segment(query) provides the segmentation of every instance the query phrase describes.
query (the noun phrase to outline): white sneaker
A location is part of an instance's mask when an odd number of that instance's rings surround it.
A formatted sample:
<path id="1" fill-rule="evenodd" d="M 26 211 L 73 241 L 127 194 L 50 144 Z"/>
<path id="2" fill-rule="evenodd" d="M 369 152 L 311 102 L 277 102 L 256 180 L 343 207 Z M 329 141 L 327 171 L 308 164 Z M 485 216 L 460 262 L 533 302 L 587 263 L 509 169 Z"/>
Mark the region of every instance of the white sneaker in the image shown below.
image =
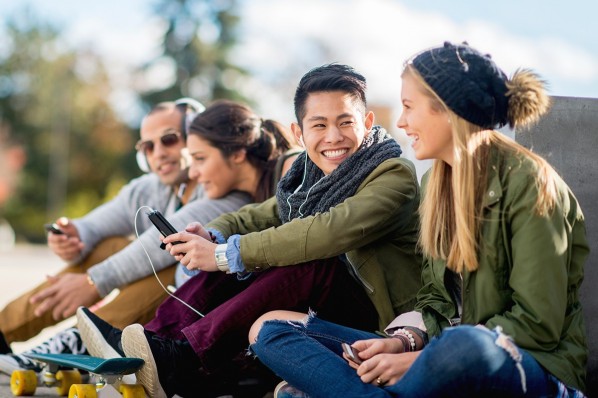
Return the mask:
<path id="1" fill-rule="evenodd" d="M 134 324 L 125 328 L 122 335 L 122 344 L 127 357 L 141 358 L 146 362 L 135 374 L 138 383 L 143 385 L 149 397 L 156 398 L 167 398 L 167 395 L 160 383 L 157 366 L 142 325 L 138 324 Z"/>

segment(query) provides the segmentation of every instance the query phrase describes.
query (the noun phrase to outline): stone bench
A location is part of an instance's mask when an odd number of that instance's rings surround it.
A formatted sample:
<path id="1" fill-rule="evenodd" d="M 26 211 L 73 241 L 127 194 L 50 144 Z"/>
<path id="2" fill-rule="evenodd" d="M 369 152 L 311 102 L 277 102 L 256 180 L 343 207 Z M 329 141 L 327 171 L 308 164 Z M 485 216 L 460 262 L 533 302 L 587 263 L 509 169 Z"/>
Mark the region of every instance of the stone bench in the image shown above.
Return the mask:
<path id="1" fill-rule="evenodd" d="M 565 97 L 553 97 L 554 103 L 550 113 L 531 129 L 516 132 L 516 140 L 546 158 L 561 175 L 572 189 L 580 203 L 586 219 L 587 235 L 590 248 L 590 254 L 585 266 L 585 277 L 581 290 L 581 297 L 586 325 L 589 353 L 587 381 L 587 396 L 598 397 L 598 231 L 598 99 Z"/>

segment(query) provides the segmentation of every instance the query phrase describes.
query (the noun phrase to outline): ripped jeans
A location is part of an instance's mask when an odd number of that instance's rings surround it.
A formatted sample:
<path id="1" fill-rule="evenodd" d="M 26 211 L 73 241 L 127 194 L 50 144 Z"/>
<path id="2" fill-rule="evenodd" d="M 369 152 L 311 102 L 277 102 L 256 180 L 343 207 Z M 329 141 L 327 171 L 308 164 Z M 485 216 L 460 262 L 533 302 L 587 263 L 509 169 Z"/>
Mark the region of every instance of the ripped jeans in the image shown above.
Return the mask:
<path id="1" fill-rule="evenodd" d="M 341 342 L 352 343 L 357 340 L 382 338 L 376 334 L 364 332 L 330 323 L 312 316 L 307 322 L 265 321 L 256 341 L 250 348 L 261 361 L 290 384 L 312 397 L 496 397 L 548 397 L 556 395 L 556 385 L 549 375 L 530 354 L 504 341 L 507 337 L 498 331 L 464 325 L 446 329 L 438 338 L 432 339 L 401 380 L 394 384 L 381 387 L 364 383 L 342 357 Z"/>

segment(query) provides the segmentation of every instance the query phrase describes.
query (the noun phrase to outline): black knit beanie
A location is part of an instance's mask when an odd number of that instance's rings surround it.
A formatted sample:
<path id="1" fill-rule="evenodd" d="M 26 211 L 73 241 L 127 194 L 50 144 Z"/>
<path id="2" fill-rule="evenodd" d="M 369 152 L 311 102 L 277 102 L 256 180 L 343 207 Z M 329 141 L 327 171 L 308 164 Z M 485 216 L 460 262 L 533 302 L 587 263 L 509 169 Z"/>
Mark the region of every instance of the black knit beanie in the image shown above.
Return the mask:
<path id="1" fill-rule="evenodd" d="M 507 77 L 491 59 L 489 55 L 483 55 L 465 43 L 457 46 L 446 41 L 443 46 L 424 51 L 413 58 L 411 64 L 421 75 L 426 82 L 452 111 L 469 122 L 484 128 L 489 128 L 501 127 L 507 124 L 508 99 L 506 95 L 507 91 Z"/>

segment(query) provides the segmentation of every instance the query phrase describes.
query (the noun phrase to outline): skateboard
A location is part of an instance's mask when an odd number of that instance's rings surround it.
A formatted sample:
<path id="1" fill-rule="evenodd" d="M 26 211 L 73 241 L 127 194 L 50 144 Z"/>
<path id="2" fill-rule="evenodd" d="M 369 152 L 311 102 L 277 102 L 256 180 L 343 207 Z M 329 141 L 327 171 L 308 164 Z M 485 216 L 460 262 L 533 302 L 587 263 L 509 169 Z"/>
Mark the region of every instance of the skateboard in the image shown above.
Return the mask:
<path id="1" fill-rule="evenodd" d="M 55 386 L 59 395 L 71 398 L 146 398 L 143 387 L 138 384 L 125 384 L 121 382 L 123 376 L 136 372 L 145 362 L 139 358 L 116 358 L 106 359 L 85 355 L 63 354 L 25 354 L 26 356 L 43 364 L 44 368 L 39 375 L 31 370 L 17 370 L 12 373 L 10 385 L 14 396 L 29 396 L 34 394 L 38 384 L 50 387 Z M 96 378 L 96 384 L 82 384 L 81 371 L 85 371 Z"/>

